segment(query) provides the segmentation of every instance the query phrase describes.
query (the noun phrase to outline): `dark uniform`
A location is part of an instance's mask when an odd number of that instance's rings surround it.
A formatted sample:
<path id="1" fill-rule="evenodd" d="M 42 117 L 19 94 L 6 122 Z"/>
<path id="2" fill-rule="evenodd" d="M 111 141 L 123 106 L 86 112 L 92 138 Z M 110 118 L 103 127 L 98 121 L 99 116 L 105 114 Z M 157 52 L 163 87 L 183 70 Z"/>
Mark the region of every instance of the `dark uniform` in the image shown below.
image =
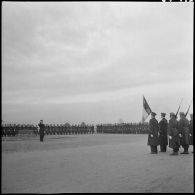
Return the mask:
<path id="1" fill-rule="evenodd" d="M 156 113 L 152 112 L 151 115 L 152 117 L 149 122 L 149 128 L 148 141 L 147 145 L 150 145 L 151 149 L 151 154 L 157 154 L 158 150 L 157 152 L 157 147 L 159 144 L 158 132 L 159 132 L 158 122 L 155 118 Z"/>
<path id="2" fill-rule="evenodd" d="M 38 129 L 37 125 L 35 126 L 34 127 L 34 131 L 33 131 L 36 136 L 37 136 L 38 132 L 37 127 Z"/>
<path id="3" fill-rule="evenodd" d="M 182 112 L 180 112 L 180 119 L 178 123 L 179 134 L 181 135 L 180 143 L 184 149 L 184 152 L 180 153 L 183 154 L 187 154 L 189 153 L 188 150 L 190 142 L 190 136 L 189 121 L 185 116 L 186 115 Z"/>
<path id="4" fill-rule="evenodd" d="M 45 126 L 42 121 L 42 119 L 39 124 L 38 123 L 40 130 L 39 128 L 40 142 L 43 142 L 43 140 L 45 132 Z"/>
<path id="5" fill-rule="evenodd" d="M 161 113 L 162 118 L 163 117 L 162 119 L 159 123 L 159 136 L 160 148 L 161 152 L 166 152 L 167 147 L 168 143 L 167 133 L 168 123 L 166 119 L 164 117 L 165 117 L 165 113 Z"/>
<path id="6" fill-rule="evenodd" d="M 176 115 L 174 113 L 170 113 L 170 115 L 171 119 L 169 120 L 168 129 L 169 139 L 170 137 L 169 142 L 169 147 L 173 149 L 173 153 L 170 154 L 172 155 L 178 155 L 178 153 L 180 145 L 179 133 L 178 128 L 178 121 L 176 119 Z"/>
<path id="7" fill-rule="evenodd" d="M 190 145 L 193 145 L 193 114 L 190 114 L 191 119 L 190 120 L 190 126 L 189 124 L 190 132 Z"/>
<path id="8" fill-rule="evenodd" d="M 5 129 L 4 124 L 2 124 L 2 129 L 1 134 L 2 138 L 5 134 Z"/>

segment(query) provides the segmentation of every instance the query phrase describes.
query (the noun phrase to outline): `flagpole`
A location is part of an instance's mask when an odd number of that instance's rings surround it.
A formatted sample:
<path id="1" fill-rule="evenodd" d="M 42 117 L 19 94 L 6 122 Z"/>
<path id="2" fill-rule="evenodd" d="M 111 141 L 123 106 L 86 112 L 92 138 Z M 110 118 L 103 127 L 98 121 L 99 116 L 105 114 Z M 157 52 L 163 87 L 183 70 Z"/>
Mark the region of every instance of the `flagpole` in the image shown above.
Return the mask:
<path id="1" fill-rule="evenodd" d="M 192 99 L 187 111 L 186 112 L 185 117 L 186 117 L 188 113 L 193 99 Z"/>
<path id="2" fill-rule="evenodd" d="M 176 118 L 177 116 L 181 106 L 181 104 L 183 100 L 183 97 L 181 101 L 181 102 L 176 113 Z"/>

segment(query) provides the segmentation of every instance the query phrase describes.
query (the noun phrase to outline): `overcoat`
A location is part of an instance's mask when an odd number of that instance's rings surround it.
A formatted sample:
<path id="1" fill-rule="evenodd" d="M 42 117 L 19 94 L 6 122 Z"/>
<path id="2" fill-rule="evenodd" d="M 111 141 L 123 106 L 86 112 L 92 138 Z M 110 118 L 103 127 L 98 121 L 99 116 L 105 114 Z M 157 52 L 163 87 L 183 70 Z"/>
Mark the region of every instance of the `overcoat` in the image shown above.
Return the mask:
<path id="1" fill-rule="evenodd" d="M 159 123 L 159 135 L 160 133 L 159 137 L 159 141 L 161 146 L 167 146 L 168 144 L 168 139 L 167 135 L 168 123 L 166 119 L 164 117 Z"/>
<path id="2" fill-rule="evenodd" d="M 189 124 L 189 120 L 186 118 L 181 118 L 178 123 L 178 126 L 179 132 L 182 136 L 180 139 L 180 143 L 182 146 L 189 145 L 190 143 L 190 137 L 189 133 L 190 135 Z"/>
<path id="3" fill-rule="evenodd" d="M 168 129 L 168 135 L 172 137 L 172 139 L 169 139 L 169 147 L 171 148 L 173 148 L 178 147 L 176 146 L 180 144 L 179 134 L 178 127 L 178 121 L 176 119 L 172 118 L 169 120 Z M 176 144 L 177 143 L 179 144 Z"/>
<path id="4" fill-rule="evenodd" d="M 190 129 L 190 135 L 191 133 L 190 140 L 190 145 L 193 145 L 193 118 L 192 120 L 191 118 L 189 127 Z"/>
<path id="5" fill-rule="evenodd" d="M 147 145 L 154 146 L 158 146 L 159 144 L 159 140 L 158 135 L 159 129 L 158 122 L 155 118 L 151 118 L 153 119 L 150 119 L 149 124 L 149 128 L 148 141 Z M 150 136 L 153 135 L 153 137 Z"/>
<path id="6" fill-rule="evenodd" d="M 45 125 L 40 123 L 39 122 L 40 131 L 39 129 L 39 134 L 40 136 L 44 136 L 45 132 Z"/>

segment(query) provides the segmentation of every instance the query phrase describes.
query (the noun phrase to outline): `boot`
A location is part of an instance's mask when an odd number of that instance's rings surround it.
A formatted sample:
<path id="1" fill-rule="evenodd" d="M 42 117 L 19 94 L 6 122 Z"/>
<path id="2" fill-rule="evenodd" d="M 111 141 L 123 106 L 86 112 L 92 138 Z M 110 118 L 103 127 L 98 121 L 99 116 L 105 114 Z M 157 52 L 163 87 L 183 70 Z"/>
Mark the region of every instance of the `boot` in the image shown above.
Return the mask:
<path id="1" fill-rule="evenodd" d="M 178 152 L 174 152 L 174 151 L 169 155 L 178 155 Z"/>
<path id="2" fill-rule="evenodd" d="M 183 154 L 189 154 L 188 149 L 186 148 L 184 148 L 184 152 L 180 153 Z"/>
<path id="3" fill-rule="evenodd" d="M 162 146 L 160 146 L 160 152 L 164 152 L 164 147 Z"/>
<path id="4" fill-rule="evenodd" d="M 157 154 L 157 148 L 156 150 L 155 146 L 151 146 L 151 150 L 150 154 Z"/>

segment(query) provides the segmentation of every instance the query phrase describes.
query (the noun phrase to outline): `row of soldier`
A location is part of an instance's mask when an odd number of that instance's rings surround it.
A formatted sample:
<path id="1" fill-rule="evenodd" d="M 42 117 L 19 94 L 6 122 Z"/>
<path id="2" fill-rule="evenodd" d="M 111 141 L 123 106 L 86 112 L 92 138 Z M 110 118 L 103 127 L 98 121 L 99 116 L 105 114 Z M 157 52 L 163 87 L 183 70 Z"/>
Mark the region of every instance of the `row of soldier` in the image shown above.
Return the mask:
<path id="1" fill-rule="evenodd" d="M 180 112 L 180 119 L 177 120 L 177 116 L 175 113 L 171 112 L 170 114 L 170 118 L 169 123 L 165 117 L 166 113 L 161 113 L 161 118 L 162 118 L 160 122 L 157 121 L 155 117 L 156 113 L 152 112 L 151 114 L 151 118 L 149 122 L 148 145 L 150 146 L 151 150 L 151 154 L 157 154 L 158 152 L 157 146 L 160 145 L 160 151 L 162 152 L 166 152 L 168 144 L 173 150 L 174 151 L 170 154 L 173 155 L 178 155 L 179 149 L 181 147 L 182 147 L 184 151 L 180 154 L 189 154 L 188 150 L 190 145 L 193 145 L 193 114 L 190 114 L 190 121 L 185 117 L 187 116 L 183 113 L 185 112 Z"/>
<path id="2" fill-rule="evenodd" d="M 72 134 L 86 134 L 91 133 L 93 134 L 95 132 L 94 127 L 93 125 L 61 125 L 50 125 L 46 124 L 44 130 L 44 134 L 49 135 L 53 135 Z M 38 125 L 29 125 L 3 124 L 2 127 L 1 135 L 4 136 L 14 136 L 18 135 L 21 131 L 26 130 L 32 131 L 36 136 L 39 134 L 39 129 Z"/>
<path id="3" fill-rule="evenodd" d="M 142 123 L 124 123 L 122 124 L 101 124 L 96 126 L 96 132 L 99 133 L 114 133 L 121 134 L 119 133 L 130 134 L 144 134 L 148 133 L 149 127 L 148 123 L 140 124 Z M 61 125 L 57 125 L 47 124 L 45 125 L 45 129 L 44 131 L 46 135 L 69 134 L 82 134 L 95 133 L 94 125 L 71 125 L 67 123 L 68 124 Z M 2 136 L 14 136 L 18 135 L 20 131 L 25 130 L 32 130 L 35 135 L 39 135 L 39 130 L 38 125 L 34 125 L 26 124 L 28 125 L 10 124 L 3 124 L 2 127 Z"/>
<path id="4" fill-rule="evenodd" d="M 25 129 L 36 131 L 36 129 L 39 127 L 34 125 L 28 124 L 2 124 L 1 132 L 1 136 L 14 136 L 18 135 L 20 129 L 21 130 L 27 130 Z"/>
<path id="5" fill-rule="evenodd" d="M 97 125 L 97 133 L 108 133 L 125 134 L 144 134 L 148 133 L 149 127 L 148 123 L 124 123 L 120 124 L 105 124 Z"/>
<path id="6" fill-rule="evenodd" d="M 69 134 L 89 134 L 89 133 L 93 134 L 94 132 L 94 126 L 92 125 L 56 125 L 58 126 L 52 125 L 45 125 L 45 134 L 48 135 L 53 135 L 58 134 L 56 135 Z"/>

